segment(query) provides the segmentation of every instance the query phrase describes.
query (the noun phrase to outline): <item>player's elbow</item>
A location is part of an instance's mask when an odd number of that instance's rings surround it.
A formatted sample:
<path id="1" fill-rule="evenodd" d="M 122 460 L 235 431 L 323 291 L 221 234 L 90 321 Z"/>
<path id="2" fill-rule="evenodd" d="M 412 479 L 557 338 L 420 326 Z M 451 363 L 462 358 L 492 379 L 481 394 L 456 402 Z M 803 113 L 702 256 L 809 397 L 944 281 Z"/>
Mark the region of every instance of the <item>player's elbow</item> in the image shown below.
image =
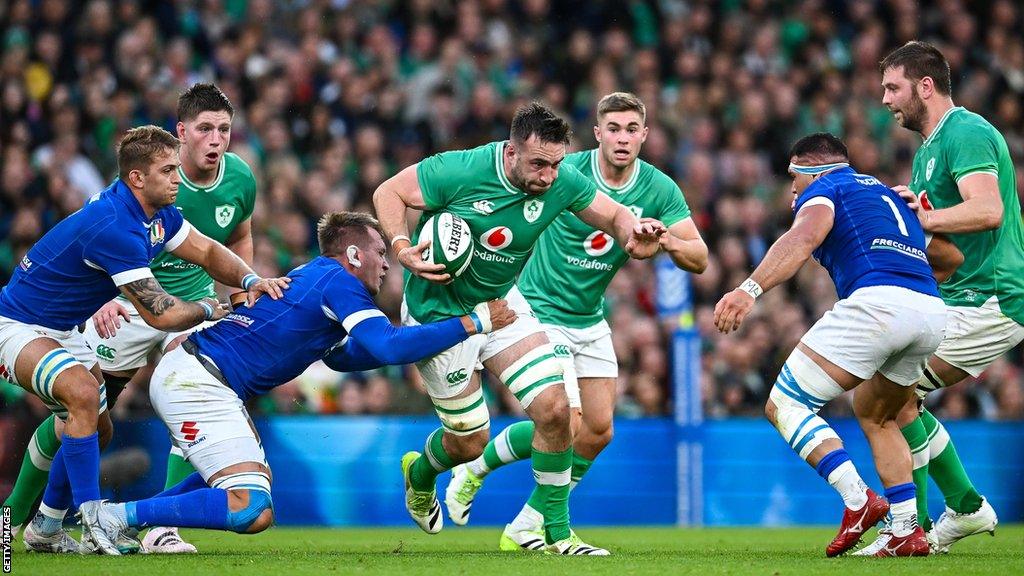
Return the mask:
<path id="1" fill-rule="evenodd" d="M 377 212 L 379 212 L 385 207 L 398 198 L 396 191 L 391 187 L 393 177 L 378 185 L 372 196 L 372 201 Z"/>
<path id="2" fill-rule="evenodd" d="M 699 247 L 695 252 L 693 260 L 693 264 L 688 271 L 698 274 L 701 274 L 707 269 L 709 260 L 709 252 L 707 246 L 702 242 L 700 242 Z"/>
<path id="3" fill-rule="evenodd" d="M 1004 213 L 1003 204 L 1000 202 L 989 207 L 989 208 L 985 213 L 983 225 L 985 226 L 984 230 L 991 230 L 999 228 L 1002 225 Z"/>

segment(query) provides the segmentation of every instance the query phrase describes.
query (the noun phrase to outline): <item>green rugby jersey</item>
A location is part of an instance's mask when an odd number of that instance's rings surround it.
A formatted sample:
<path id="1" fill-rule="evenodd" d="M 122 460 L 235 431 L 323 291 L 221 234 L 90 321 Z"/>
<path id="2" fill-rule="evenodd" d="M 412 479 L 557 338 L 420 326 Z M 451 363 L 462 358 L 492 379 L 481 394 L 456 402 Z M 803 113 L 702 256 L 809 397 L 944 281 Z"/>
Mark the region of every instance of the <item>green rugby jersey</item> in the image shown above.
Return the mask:
<path id="1" fill-rule="evenodd" d="M 505 142 L 495 142 L 474 149 L 445 152 L 426 158 L 417 165 L 417 176 L 426 207 L 412 240 L 416 244 L 424 221 L 435 213 L 445 211 L 461 216 L 468 224 L 474 239 L 474 254 L 467 270 L 448 285 L 439 285 L 407 273 L 405 295 L 409 313 L 422 324 L 465 314 L 481 302 L 505 296 L 514 284 L 541 233 L 565 210 L 577 212 L 589 206 L 596 196 L 596 186 L 573 167 L 562 164 L 557 178 L 547 191 L 539 195 L 528 195 L 511 184 L 504 172 L 502 159 Z"/>
<path id="2" fill-rule="evenodd" d="M 1005 140 L 999 132 L 981 116 L 960 107 L 953 107 L 941 118 L 932 134 L 925 140 L 915 154 L 909 188 L 921 197 L 922 205 L 927 208 L 944 209 L 963 202 L 957 183 L 968 174 L 987 173 L 996 175 L 1004 210 L 1002 226 L 994 230 L 948 235 L 964 256 L 964 262 L 952 276 L 940 286 L 940 293 L 949 306 L 979 307 L 992 296 L 997 296 L 1001 312 L 1017 322 L 1024 324 L 1024 229 L 1016 187 L 1015 170 Z"/>
<path id="3" fill-rule="evenodd" d="M 212 183 L 204 187 L 192 183 L 179 166 L 181 182 L 175 204 L 181 211 L 185 219 L 200 232 L 224 245 L 238 224 L 250 218 L 254 209 L 256 190 L 255 178 L 249 166 L 237 155 L 229 152 L 223 156 L 216 178 Z M 168 293 L 187 301 L 216 296 L 213 279 L 199 266 L 181 259 L 169 252 L 162 252 L 152 261 L 151 268 L 156 279 Z"/>
<path id="4" fill-rule="evenodd" d="M 604 292 L 616 273 L 630 257 L 609 235 L 590 227 L 572 213 L 561 214 L 541 237 L 518 282 L 518 287 L 542 322 L 576 328 L 592 327 L 603 319 Z M 670 226 L 690 216 L 690 210 L 680 189 L 672 179 L 647 162 L 637 159 L 631 176 L 621 187 L 615 188 L 605 182 L 600 172 L 598 149 L 573 153 L 566 157 L 565 164 L 574 166 L 597 185 L 598 189 L 629 208 L 637 217 L 653 217 Z"/>

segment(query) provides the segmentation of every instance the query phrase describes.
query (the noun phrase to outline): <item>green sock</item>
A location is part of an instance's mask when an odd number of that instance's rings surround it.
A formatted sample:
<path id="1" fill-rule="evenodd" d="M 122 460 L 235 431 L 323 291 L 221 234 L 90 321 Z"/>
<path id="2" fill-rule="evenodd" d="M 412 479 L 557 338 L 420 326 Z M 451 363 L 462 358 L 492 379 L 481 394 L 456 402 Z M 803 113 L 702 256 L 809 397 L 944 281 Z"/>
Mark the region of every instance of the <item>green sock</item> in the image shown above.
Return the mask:
<path id="1" fill-rule="evenodd" d="M 29 442 L 16 482 L 9 496 L 2 505 L 11 509 L 11 526 L 19 526 L 30 520 L 35 504 L 47 485 L 49 470 L 53 459 L 61 444 L 55 433 L 55 416 L 51 415 L 38 426 Z"/>
<path id="2" fill-rule="evenodd" d="M 483 455 L 484 462 L 488 473 L 500 467 L 513 462 L 530 458 L 532 451 L 532 440 L 535 427 L 533 421 L 525 420 L 511 425 L 504 429 L 489 442 L 485 448 Z"/>
<path id="3" fill-rule="evenodd" d="M 982 506 L 982 498 L 972 484 L 953 444 L 943 425 L 929 411 L 925 410 L 921 413 L 921 419 L 928 434 L 930 459 L 928 472 L 943 494 L 947 506 L 959 514 L 976 512 Z"/>
<path id="4" fill-rule="evenodd" d="M 574 489 L 593 464 L 593 460 L 587 459 L 574 452 L 572 458 L 572 466 L 571 473 L 570 490 Z"/>
<path id="5" fill-rule="evenodd" d="M 916 489 L 916 500 L 919 525 L 926 531 L 931 530 L 931 522 L 928 512 L 927 499 L 928 477 L 928 434 L 920 417 L 901 429 L 902 433 L 910 448 L 913 461 L 913 472 L 912 476 Z"/>
<path id="6" fill-rule="evenodd" d="M 167 463 L 167 469 L 165 485 L 166 490 L 176 485 L 195 472 L 194 467 L 179 454 L 174 449 L 168 454 Z"/>
<path id="7" fill-rule="evenodd" d="M 537 485 L 528 502 L 530 506 L 544 515 L 545 538 L 549 544 L 570 537 L 568 498 L 572 464 L 572 447 L 561 452 L 549 453 L 534 449 L 531 457 L 534 475 Z"/>
<path id="8" fill-rule="evenodd" d="M 454 465 L 452 458 L 447 454 L 443 446 L 443 428 L 437 428 L 428 438 L 425 445 L 424 452 L 412 465 L 410 471 L 410 483 L 415 490 L 420 491 L 434 490 L 436 483 L 436 477 L 443 471 L 451 469 Z"/>

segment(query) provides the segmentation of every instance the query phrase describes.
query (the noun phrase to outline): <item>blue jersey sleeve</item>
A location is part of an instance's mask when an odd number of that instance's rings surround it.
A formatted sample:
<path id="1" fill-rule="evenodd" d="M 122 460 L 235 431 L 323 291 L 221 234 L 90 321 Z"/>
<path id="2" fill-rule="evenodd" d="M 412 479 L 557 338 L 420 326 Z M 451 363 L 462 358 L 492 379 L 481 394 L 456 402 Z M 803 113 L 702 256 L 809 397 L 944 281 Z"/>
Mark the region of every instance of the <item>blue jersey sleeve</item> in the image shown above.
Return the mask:
<path id="1" fill-rule="evenodd" d="M 181 245 L 187 237 L 190 230 L 191 226 L 184 218 L 180 210 L 173 205 L 161 210 L 161 214 L 165 231 L 165 239 L 164 251 L 171 252 Z"/>
<path id="2" fill-rule="evenodd" d="M 356 325 L 350 333 L 351 340 L 355 341 L 361 350 L 353 346 L 349 353 L 365 352 L 380 361 L 381 365 L 396 365 L 413 363 L 435 355 L 467 339 L 470 335 L 466 331 L 459 317 L 422 325 L 398 327 L 393 326 L 385 317 L 381 316 L 368 319 Z"/>
<path id="3" fill-rule="evenodd" d="M 148 240 L 139 233 L 125 233 L 117 231 L 117 221 L 112 221 L 106 228 L 91 238 L 83 251 L 83 257 L 86 265 L 102 270 L 110 276 L 117 287 L 143 278 L 152 277 L 149 254 L 145 244 Z"/>
<path id="4" fill-rule="evenodd" d="M 340 372 L 356 372 L 370 370 L 386 365 L 379 360 L 357 341 L 351 338 L 347 338 L 344 344 L 332 348 L 323 358 L 324 363 L 333 370 Z"/>
<path id="5" fill-rule="evenodd" d="M 837 200 L 836 195 L 836 187 L 824 177 L 813 182 L 799 195 L 794 206 L 794 214 L 798 212 L 803 207 L 809 204 L 813 205 L 822 204 L 830 206 L 834 211 Z"/>

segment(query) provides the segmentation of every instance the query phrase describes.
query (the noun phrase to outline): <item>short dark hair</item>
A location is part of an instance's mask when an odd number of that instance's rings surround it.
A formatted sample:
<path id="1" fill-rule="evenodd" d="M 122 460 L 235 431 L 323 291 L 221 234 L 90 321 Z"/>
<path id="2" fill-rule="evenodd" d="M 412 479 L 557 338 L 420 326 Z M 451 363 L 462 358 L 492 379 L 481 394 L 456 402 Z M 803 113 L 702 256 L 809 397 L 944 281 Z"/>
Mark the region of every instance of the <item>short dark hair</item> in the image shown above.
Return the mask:
<path id="1" fill-rule="evenodd" d="M 176 150 L 181 146 L 179 140 L 173 135 L 162 128 L 152 125 L 146 125 L 127 130 L 117 147 L 118 174 L 123 181 L 132 170 L 147 170 L 152 162 L 155 155 L 169 149 Z"/>
<path id="2" fill-rule="evenodd" d="M 803 137 L 794 144 L 790 152 L 790 157 L 805 158 L 825 163 L 837 161 L 848 161 L 848 150 L 844 143 L 838 138 L 830 133 L 820 132 Z"/>
<path id="3" fill-rule="evenodd" d="M 317 223 L 317 236 L 321 254 L 325 256 L 334 256 L 342 253 L 348 245 L 354 245 L 365 248 L 371 237 L 369 230 L 376 230 L 383 239 L 384 235 L 379 223 L 374 217 L 367 213 L 359 212 L 331 212 L 323 215 Z"/>
<path id="4" fill-rule="evenodd" d="M 646 119 L 646 108 L 643 102 L 634 94 L 627 92 L 613 92 L 602 97 L 597 106 L 597 117 L 599 122 L 602 116 L 610 112 L 636 111 L 641 118 L 641 123 L 644 123 Z"/>
<path id="5" fill-rule="evenodd" d="M 177 117 L 180 122 L 185 122 L 195 119 L 201 112 L 214 112 L 225 111 L 233 117 L 234 109 L 229 99 L 217 86 L 211 83 L 196 83 L 187 89 L 179 96 L 177 106 Z"/>
<path id="6" fill-rule="evenodd" d="M 893 68 L 903 67 L 904 75 L 909 79 L 916 82 L 926 77 L 932 78 L 936 89 L 941 95 L 951 95 L 951 76 L 948 62 L 940 51 L 934 45 L 921 41 L 910 41 L 889 53 L 880 63 L 879 68 L 882 73 Z"/>
<path id="7" fill-rule="evenodd" d="M 549 108 L 538 102 L 534 102 L 522 106 L 517 109 L 513 118 L 511 128 L 511 138 L 513 142 L 521 144 L 534 135 L 542 142 L 549 143 L 568 144 L 571 131 L 569 123 L 557 115 Z"/>

